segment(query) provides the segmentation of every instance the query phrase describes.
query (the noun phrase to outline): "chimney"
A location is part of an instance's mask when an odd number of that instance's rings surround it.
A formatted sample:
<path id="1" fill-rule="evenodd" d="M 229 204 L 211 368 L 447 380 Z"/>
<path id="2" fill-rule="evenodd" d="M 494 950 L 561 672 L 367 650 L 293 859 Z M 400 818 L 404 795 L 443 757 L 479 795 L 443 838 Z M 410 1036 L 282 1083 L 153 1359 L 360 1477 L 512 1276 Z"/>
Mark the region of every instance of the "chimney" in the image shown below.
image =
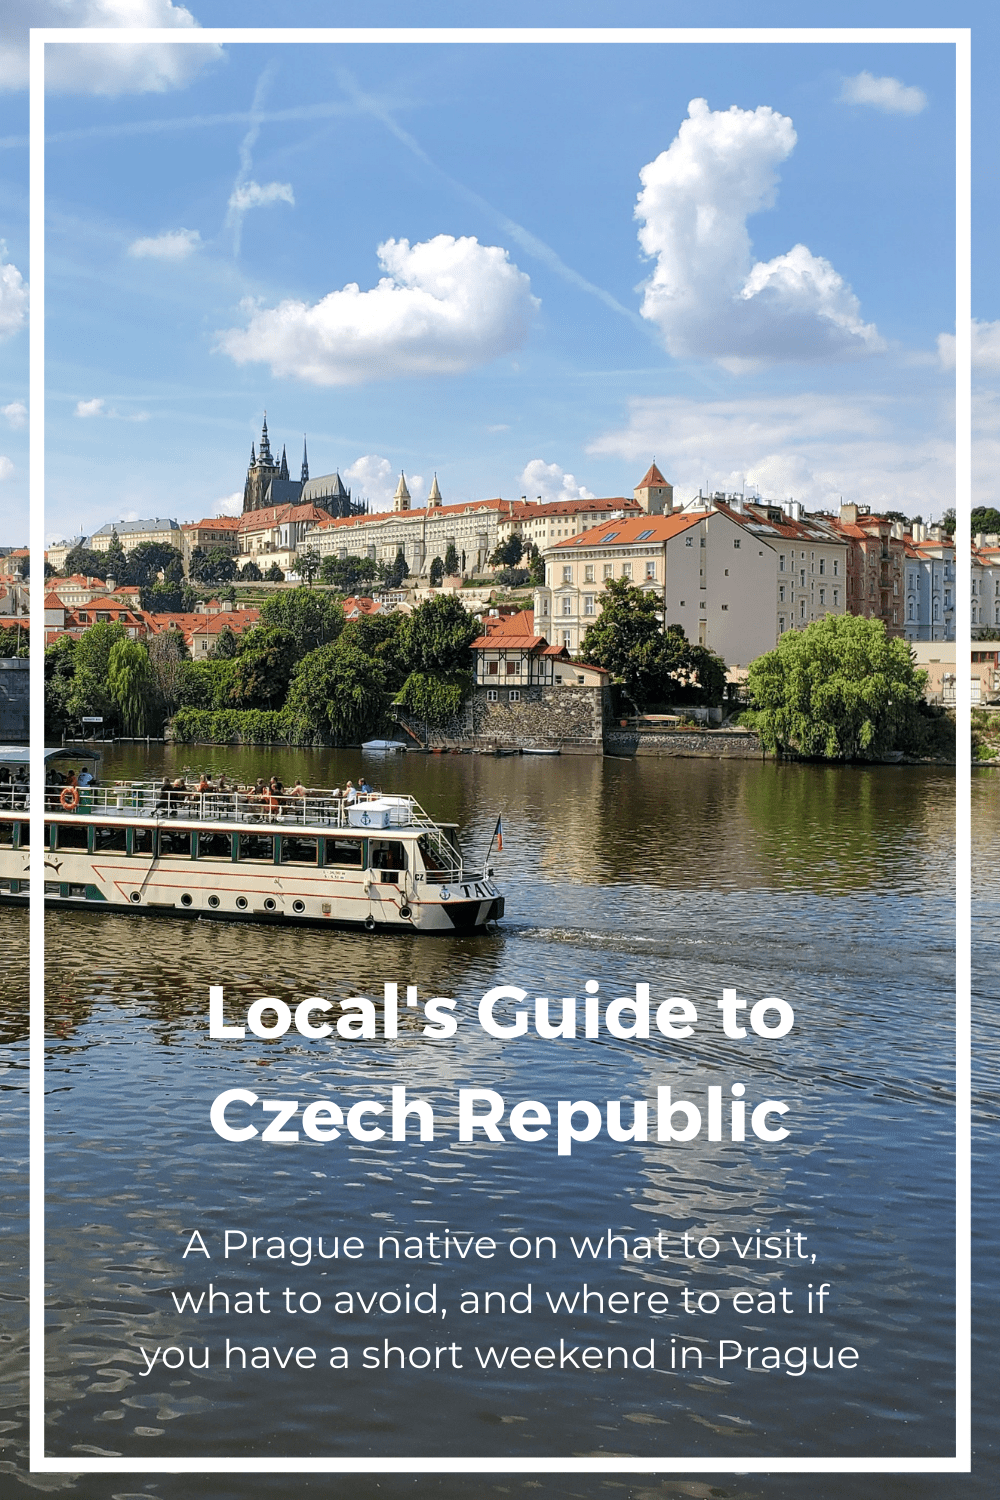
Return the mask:
<path id="1" fill-rule="evenodd" d="M 847 504 L 841 503 L 840 508 L 840 519 L 843 524 L 857 524 L 858 516 L 859 512 L 856 504 Z"/>

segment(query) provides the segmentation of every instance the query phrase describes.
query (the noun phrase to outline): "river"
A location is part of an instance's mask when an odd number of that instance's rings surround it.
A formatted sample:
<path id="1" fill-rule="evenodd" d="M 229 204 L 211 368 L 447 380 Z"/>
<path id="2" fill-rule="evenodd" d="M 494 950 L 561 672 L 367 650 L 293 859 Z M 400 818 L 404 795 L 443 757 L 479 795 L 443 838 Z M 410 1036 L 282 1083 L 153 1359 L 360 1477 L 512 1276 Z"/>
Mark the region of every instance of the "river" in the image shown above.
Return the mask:
<path id="1" fill-rule="evenodd" d="M 831 768 L 739 762 L 407 755 L 372 761 L 355 753 L 116 746 L 106 756 L 103 775 L 211 770 L 330 786 L 362 772 L 462 825 L 466 855 L 480 861 L 501 812 L 505 847 L 492 859 L 508 910 L 496 931 L 436 940 L 53 912 L 47 922 L 50 1454 L 199 1456 L 642 1455 L 928 1458 L 952 1451 L 954 1425 L 953 900 L 954 776 L 942 767 Z M 404 1009 L 398 1039 L 209 1039 L 208 985 L 223 985 L 231 1021 L 257 999 L 380 997 L 385 981 L 456 1000 L 457 1035 L 429 1041 Z M 397 1085 L 433 1106 L 435 1139 L 271 1143 L 222 1141 L 209 1126 L 210 1103 L 224 1090 L 243 1087 L 266 1099 L 385 1101 Z M 517 985 L 533 997 L 583 997 L 589 979 L 605 1003 L 648 983 L 653 1004 L 685 996 L 698 1014 L 690 1037 L 492 1038 L 477 1024 L 477 1000 L 494 985 Z M 455 1095 L 464 1086 L 536 1102 L 620 1100 L 625 1124 L 636 1100 L 650 1100 L 650 1140 L 610 1140 L 605 1129 L 558 1157 L 555 1138 L 459 1141 Z M 720 1086 L 727 1106 L 738 1081 L 748 1103 L 784 1101 L 787 1140 L 658 1142 L 652 1122 L 658 1086 L 705 1109 L 706 1089 Z M 918 1492 L 904 1477 L 791 1482 L 727 1475 L 714 1479 L 545 1481 L 552 1493 L 739 1494 L 904 1495 Z M 84 1495 L 300 1495 L 324 1479 L 79 1479 Z M 796 1024 L 781 1040 L 723 1035 L 717 1003 L 726 989 L 791 1005 Z M 9 1126 L 17 1137 L 23 1052 L 23 996 L 6 1010 Z M 225 1368 L 225 1343 L 270 1351 L 268 1370 Z M 185 1292 L 208 1293 L 228 1293 L 231 1312 L 177 1313 Z M 24 913 L 2 912 L 5 949 L 16 963 L 27 941 Z M 394 1493 L 412 1479 L 346 1479 L 345 1494 Z M 23 1410 L 11 1370 L 9 1455 L 13 1473 Z M 144 1367 L 155 1349 L 184 1351 L 183 1368 Z M 755 1258 L 756 1234 L 786 1247 L 779 1260 Z M 293 1264 L 291 1237 L 312 1238 L 310 1264 Z M 318 1352 L 314 1368 L 277 1363 L 305 1346 Z M 455 1478 L 424 1481 L 429 1493 L 465 1493 Z M 610 1257 L 589 1250 L 609 1231 L 620 1236 Z M 337 1259 L 319 1260 L 317 1236 L 340 1244 Z M 800 1349 L 833 1369 L 793 1369 Z M 420 1258 L 395 1260 L 395 1242 L 421 1247 Z M 510 1350 L 529 1349 L 530 1367 L 511 1369 Z M 222 1258 L 225 1230 L 248 1246 Z M 494 1253 L 460 1255 L 471 1234 Z M 392 1311 L 408 1291 L 426 1311 Z M 236 1293 L 249 1293 L 253 1312 L 236 1313 Z M 559 1369 L 560 1340 L 578 1353 Z"/>

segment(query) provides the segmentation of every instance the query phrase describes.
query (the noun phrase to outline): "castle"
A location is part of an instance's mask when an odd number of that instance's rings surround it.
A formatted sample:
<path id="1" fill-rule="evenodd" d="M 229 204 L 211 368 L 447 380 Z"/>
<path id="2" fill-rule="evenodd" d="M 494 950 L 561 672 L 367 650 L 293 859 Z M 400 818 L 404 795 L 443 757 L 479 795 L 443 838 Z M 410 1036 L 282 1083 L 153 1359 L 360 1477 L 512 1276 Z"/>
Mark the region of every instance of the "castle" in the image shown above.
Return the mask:
<path id="1" fill-rule="evenodd" d="M 345 487 L 338 472 L 310 479 L 306 443 L 304 438 L 302 467 L 299 480 L 291 481 L 284 444 L 280 461 L 276 461 L 271 451 L 265 412 L 259 447 L 252 443 L 244 490 L 243 513 L 284 505 L 312 505 L 333 517 L 346 518 L 368 514 L 368 503 L 352 500 L 350 490 Z"/>

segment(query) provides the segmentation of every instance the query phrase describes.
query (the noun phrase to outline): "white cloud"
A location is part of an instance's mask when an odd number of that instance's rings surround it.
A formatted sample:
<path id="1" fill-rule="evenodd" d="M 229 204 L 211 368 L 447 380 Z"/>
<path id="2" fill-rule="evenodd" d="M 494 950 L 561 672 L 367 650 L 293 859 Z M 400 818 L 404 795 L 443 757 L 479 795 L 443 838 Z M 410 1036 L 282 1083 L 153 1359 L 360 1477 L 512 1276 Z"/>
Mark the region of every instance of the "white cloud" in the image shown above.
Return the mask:
<path id="1" fill-rule="evenodd" d="M 238 490 L 216 501 L 214 514 L 224 516 L 238 516 L 242 514 L 244 494 L 243 490 Z"/>
<path id="2" fill-rule="evenodd" d="M 140 238 L 132 242 L 128 248 L 129 255 L 139 258 L 150 258 L 166 260 L 182 260 L 200 247 L 201 241 L 199 231 L 181 228 L 176 230 L 166 231 L 157 236 Z"/>
<path id="3" fill-rule="evenodd" d="M 641 315 L 657 325 L 674 357 L 711 357 L 734 369 L 777 359 L 807 359 L 882 348 L 875 325 L 862 323 L 858 299 L 830 263 L 801 244 L 768 262 L 753 263 L 747 216 L 775 205 L 779 165 L 796 146 L 793 122 L 767 106 L 712 112 L 704 99 L 694 99 L 672 145 L 639 172 L 642 185 L 635 210 L 642 249 L 657 265 L 645 286 Z"/>
<path id="4" fill-rule="evenodd" d="M 388 460 L 380 456 L 369 454 L 361 457 L 343 471 L 342 477 L 352 491 L 352 498 L 356 500 L 368 500 L 374 510 L 383 510 L 390 507 L 399 477 Z"/>
<path id="5" fill-rule="evenodd" d="M 283 201 L 294 206 L 295 201 L 292 186 L 287 183 L 272 182 L 264 185 L 251 181 L 235 185 L 227 206 L 235 214 L 241 215 L 251 208 L 266 206 L 276 202 Z"/>
<path id="6" fill-rule="evenodd" d="M 1000 371 L 1000 320 L 990 322 L 972 319 L 971 357 L 973 369 L 991 372 Z M 944 333 L 938 336 L 937 345 L 940 362 L 945 368 L 954 369 L 956 358 L 956 340 L 954 335 Z"/>
<path id="7" fill-rule="evenodd" d="M 0 481 L 5 481 L 13 475 L 14 471 L 14 465 L 10 459 L 4 455 L 0 455 Z"/>
<path id="8" fill-rule="evenodd" d="M 17 268 L 12 264 L 2 261 L 7 247 L 0 240 L 0 339 L 11 337 L 26 325 L 29 295 L 27 286 Z"/>
<path id="9" fill-rule="evenodd" d="M 543 459 L 534 459 L 527 464 L 521 475 L 522 492 L 531 500 L 540 497 L 544 503 L 550 502 L 593 498 L 593 493 L 584 486 L 578 485 L 575 476 L 562 470 L 558 465 L 545 463 Z"/>
<path id="10" fill-rule="evenodd" d="M 538 301 L 530 293 L 530 282 L 500 247 L 480 245 L 476 238 L 441 235 L 413 246 L 406 240 L 389 240 L 378 247 L 379 262 L 386 274 L 372 290 L 361 291 L 355 282 L 312 305 L 290 299 L 271 309 L 249 306 L 249 327 L 222 332 L 218 347 L 239 363 L 266 361 L 276 376 L 293 376 L 317 385 L 348 385 L 412 375 L 454 374 L 485 363 L 524 344 Z"/>
<path id="11" fill-rule="evenodd" d="M 115 420 L 121 420 L 131 422 L 144 422 L 149 420 L 150 413 L 142 410 L 131 412 L 119 412 L 116 408 L 106 406 L 105 398 L 93 398 L 89 400 L 78 400 L 75 410 L 75 415 L 80 418 L 102 417 Z"/>
<path id="12" fill-rule="evenodd" d="M 27 408 L 23 402 L 17 401 L 7 405 L 0 409 L 0 413 L 6 420 L 9 426 L 15 429 L 24 428 L 27 422 Z"/>
<path id="13" fill-rule="evenodd" d="M 103 398 L 95 398 L 88 400 L 78 400 L 75 410 L 75 416 L 82 418 L 87 418 L 105 415 L 104 409 L 105 403 Z"/>
<path id="14" fill-rule="evenodd" d="M 856 76 L 844 79 L 840 99 L 844 102 L 871 106 L 888 113 L 907 114 L 918 114 L 927 106 L 927 95 L 917 86 L 906 86 L 893 77 L 877 77 L 863 70 Z"/>
<path id="15" fill-rule="evenodd" d="M 46 68 L 47 88 L 56 91 L 104 95 L 128 93 L 161 92 L 188 85 L 204 68 L 224 55 L 222 48 L 214 45 L 124 44 L 63 44 L 47 47 Z M 5 0 L 4 34 L 0 41 L 0 89 L 25 89 L 28 84 L 28 32 L 30 27 L 95 27 L 118 28 L 159 27 L 193 28 L 199 25 L 189 10 L 168 0 Z"/>
<path id="16" fill-rule="evenodd" d="M 955 484 L 953 437 L 945 407 L 930 410 L 925 402 L 909 402 L 890 397 L 805 392 L 797 395 L 777 395 L 699 402 L 685 397 L 643 398 L 631 401 L 628 426 L 605 434 L 589 446 L 592 453 L 618 456 L 642 471 L 655 451 L 660 469 L 674 485 L 679 501 L 697 494 L 700 489 L 738 491 L 744 482 L 769 497 L 798 499 L 811 508 L 837 507 L 841 499 L 912 513 L 938 514 L 954 502 Z"/>

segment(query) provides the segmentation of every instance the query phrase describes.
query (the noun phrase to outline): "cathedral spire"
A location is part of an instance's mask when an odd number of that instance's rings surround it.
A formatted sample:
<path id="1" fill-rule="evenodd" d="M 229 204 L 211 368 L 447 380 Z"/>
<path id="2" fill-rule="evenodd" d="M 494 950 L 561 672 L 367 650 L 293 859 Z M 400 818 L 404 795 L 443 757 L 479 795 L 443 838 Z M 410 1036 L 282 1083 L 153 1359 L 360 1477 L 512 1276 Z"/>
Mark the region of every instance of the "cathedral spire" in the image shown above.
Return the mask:
<path id="1" fill-rule="evenodd" d="M 282 455 L 280 469 L 280 478 L 283 480 L 288 480 L 289 474 L 285 446 L 283 445 Z"/>
<path id="2" fill-rule="evenodd" d="M 306 438 L 304 433 L 303 450 L 303 455 L 301 471 L 301 483 L 304 484 L 309 481 L 309 472 L 307 451 Z"/>
<path id="3" fill-rule="evenodd" d="M 270 448 L 266 418 L 266 412 L 265 410 L 260 441 L 260 462 L 273 466 L 273 460 Z"/>

